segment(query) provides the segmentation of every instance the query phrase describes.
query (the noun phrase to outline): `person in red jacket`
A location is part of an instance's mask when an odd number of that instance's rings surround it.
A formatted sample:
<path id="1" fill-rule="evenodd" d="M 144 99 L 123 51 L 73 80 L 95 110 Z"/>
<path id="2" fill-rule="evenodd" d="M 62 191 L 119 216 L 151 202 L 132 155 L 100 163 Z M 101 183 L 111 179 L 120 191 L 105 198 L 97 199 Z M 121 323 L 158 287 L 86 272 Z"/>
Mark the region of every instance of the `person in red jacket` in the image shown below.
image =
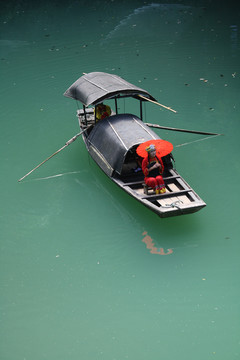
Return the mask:
<path id="1" fill-rule="evenodd" d="M 143 159 L 142 164 L 142 170 L 145 177 L 144 180 L 147 185 L 152 188 L 153 188 L 156 194 L 162 194 L 166 192 L 166 190 L 163 178 L 161 175 L 162 174 L 164 170 L 164 166 L 161 158 L 156 157 L 156 149 L 155 145 L 150 144 L 146 149 L 148 155 Z"/>

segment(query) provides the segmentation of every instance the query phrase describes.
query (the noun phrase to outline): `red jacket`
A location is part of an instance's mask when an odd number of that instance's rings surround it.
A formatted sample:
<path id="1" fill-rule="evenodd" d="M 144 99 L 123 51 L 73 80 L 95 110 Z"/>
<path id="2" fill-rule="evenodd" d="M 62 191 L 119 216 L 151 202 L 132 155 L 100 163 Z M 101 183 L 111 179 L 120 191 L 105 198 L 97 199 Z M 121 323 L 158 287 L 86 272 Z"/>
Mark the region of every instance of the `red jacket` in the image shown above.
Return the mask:
<path id="1" fill-rule="evenodd" d="M 147 156 L 143 159 L 142 164 L 142 170 L 145 177 L 155 177 L 158 175 L 162 174 L 164 170 L 164 166 L 161 158 L 160 158 L 156 156 L 153 158 L 149 159 L 149 157 Z M 150 175 L 149 172 L 149 168 L 151 168 L 156 162 L 160 163 L 162 167 L 162 169 L 160 168 L 155 169 L 150 172 Z"/>

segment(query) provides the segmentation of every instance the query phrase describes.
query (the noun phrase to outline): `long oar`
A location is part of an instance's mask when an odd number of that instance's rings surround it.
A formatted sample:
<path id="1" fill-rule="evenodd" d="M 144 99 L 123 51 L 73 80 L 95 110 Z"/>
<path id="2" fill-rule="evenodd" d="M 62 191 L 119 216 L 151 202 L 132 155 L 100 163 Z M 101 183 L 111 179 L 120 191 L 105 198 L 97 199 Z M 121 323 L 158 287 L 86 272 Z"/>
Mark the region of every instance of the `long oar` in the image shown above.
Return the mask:
<path id="1" fill-rule="evenodd" d="M 152 100 L 144 96 L 140 95 L 138 95 L 139 97 L 143 99 L 153 103 L 162 107 L 175 113 L 177 113 L 177 111 L 172 109 L 172 108 L 166 106 L 157 102 L 157 101 Z"/>
<path id="2" fill-rule="evenodd" d="M 54 156 L 60 152 L 69 145 L 73 142 L 82 134 L 92 126 L 92 125 L 77 134 L 65 143 L 65 145 L 55 152 L 53 154 L 43 161 L 33 169 L 17 181 L 19 182 L 23 180 L 25 178 L 42 165 Z"/>
<path id="3" fill-rule="evenodd" d="M 162 126 L 155 124 L 145 123 L 147 126 L 155 128 L 163 129 L 165 130 L 176 131 L 190 133 L 205 135 L 224 135 L 222 134 L 207 132 L 199 131 L 184 129 L 168 127 Z"/>

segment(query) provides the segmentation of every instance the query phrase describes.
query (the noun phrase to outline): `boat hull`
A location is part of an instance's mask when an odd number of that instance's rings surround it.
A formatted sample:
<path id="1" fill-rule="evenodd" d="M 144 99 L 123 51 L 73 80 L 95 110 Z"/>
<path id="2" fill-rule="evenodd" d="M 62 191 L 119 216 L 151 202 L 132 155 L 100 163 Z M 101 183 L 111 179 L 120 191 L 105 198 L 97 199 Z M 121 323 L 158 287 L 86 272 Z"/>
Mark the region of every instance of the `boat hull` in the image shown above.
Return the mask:
<path id="1" fill-rule="evenodd" d="M 195 192 L 180 175 L 176 170 L 172 169 L 171 172 L 171 176 L 163 177 L 166 187 L 166 194 L 155 194 L 153 190 L 148 190 L 148 195 L 144 191 L 146 187 L 143 181 L 139 181 L 127 183 L 116 177 L 112 177 L 111 180 L 116 183 L 119 187 L 141 203 L 162 218 L 189 214 L 194 213 L 202 209 L 206 204 Z"/>
<path id="2" fill-rule="evenodd" d="M 114 128 L 114 133 L 120 134 L 119 123 L 119 117 L 121 121 L 125 121 L 128 129 L 132 126 L 136 127 L 136 131 L 140 131 L 140 136 L 145 136 L 145 124 L 134 116 L 125 114 L 120 116 L 111 117 L 111 122 L 108 127 L 103 123 L 95 125 L 93 132 L 84 132 L 82 136 L 86 146 L 87 150 L 92 158 L 108 177 L 124 191 L 162 218 L 195 213 L 207 205 L 197 194 L 183 178 L 173 167 L 171 154 L 162 158 L 164 165 L 164 172 L 163 177 L 166 187 L 166 193 L 162 194 L 155 194 L 152 189 L 147 189 L 144 183 L 144 177 L 141 168 L 137 173 L 136 170 L 139 166 L 136 161 L 136 148 L 137 144 L 134 142 L 127 146 L 126 137 L 120 136 L 118 140 L 122 147 L 117 151 L 119 143 L 113 141 L 113 135 L 108 133 L 109 128 Z M 82 112 L 78 113 L 80 129 L 83 130 L 83 121 Z M 153 138 L 159 138 L 157 134 L 147 129 L 147 136 Z M 111 152 L 105 151 L 105 144 L 110 145 Z M 111 151 L 117 153 L 116 159 L 112 158 Z M 122 161 L 120 164 L 115 161 L 122 157 Z M 104 147 L 101 141 L 104 141 Z M 130 134 L 134 134 L 133 130 Z M 133 135 L 130 135 L 131 140 Z"/>

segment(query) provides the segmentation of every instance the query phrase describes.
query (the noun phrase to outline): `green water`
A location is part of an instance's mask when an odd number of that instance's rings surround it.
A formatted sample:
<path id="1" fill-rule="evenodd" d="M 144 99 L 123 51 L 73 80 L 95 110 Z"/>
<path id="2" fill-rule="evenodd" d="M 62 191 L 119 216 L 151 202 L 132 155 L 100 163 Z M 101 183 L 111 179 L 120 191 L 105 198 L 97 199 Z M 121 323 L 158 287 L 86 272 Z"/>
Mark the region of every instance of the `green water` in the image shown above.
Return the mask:
<path id="1" fill-rule="evenodd" d="M 3 3 L 0 18 L 1 112 L 1 165 L 0 352 L 0 360 L 76 360 L 80 359 L 129 360 L 161 359 L 168 360 L 236 360 L 240 358 L 239 255 L 239 179 L 240 171 L 239 162 L 240 16 L 239 7 L 230 2 L 208 1 L 165 2 L 131 1 L 70 1 L 12 2 Z M 177 169 L 208 205 L 197 214 L 165 219 L 161 219 L 123 192 L 107 178 L 88 155 L 80 138 L 20 183 L 16 181 L 58 149 L 78 131 L 75 102 L 61 95 L 83 72 L 102 71 L 118 74 L 129 81 L 146 89 L 163 104 L 178 110 L 176 114 L 151 104 L 146 104 L 145 113 L 148 122 L 169 126 L 221 133 L 225 136 L 210 137 L 157 130 L 161 137 L 173 143 Z M 158 254 L 153 254 L 147 247 L 147 242 L 156 247 Z"/>

